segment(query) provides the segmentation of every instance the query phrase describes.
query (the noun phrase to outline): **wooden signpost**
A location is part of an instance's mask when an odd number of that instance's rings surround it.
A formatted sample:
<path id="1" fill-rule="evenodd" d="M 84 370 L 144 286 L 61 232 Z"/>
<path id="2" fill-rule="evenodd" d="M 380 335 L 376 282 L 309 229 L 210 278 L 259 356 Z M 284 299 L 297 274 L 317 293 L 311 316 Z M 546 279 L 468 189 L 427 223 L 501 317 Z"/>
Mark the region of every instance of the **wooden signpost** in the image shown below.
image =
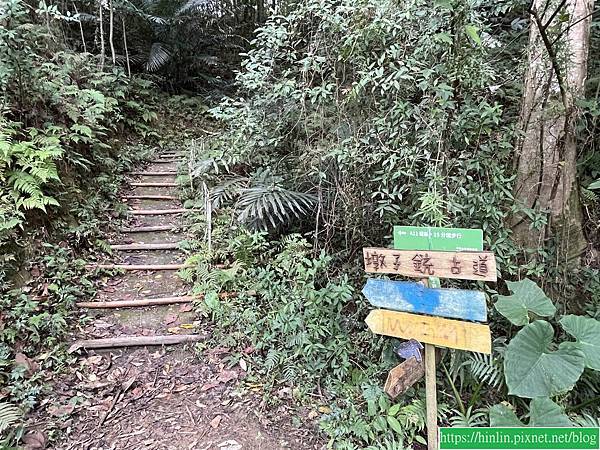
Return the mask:
<path id="1" fill-rule="evenodd" d="M 419 350 L 412 345 L 404 356 L 406 360 L 391 370 L 386 381 L 385 391 L 393 398 L 405 391 L 425 374 L 427 417 L 428 450 L 438 450 L 435 345 L 439 346 L 491 354 L 491 335 L 489 327 L 482 323 L 487 320 L 485 295 L 481 292 L 452 289 L 440 289 L 439 277 L 448 278 L 487 281 L 496 281 L 496 262 L 493 252 L 483 252 L 483 230 L 448 228 L 395 226 L 394 231 L 394 249 L 370 248 L 363 249 L 365 271 L 369 273 L 385 273 L 421 278 L 421 283 L 369 279 L 363 290 L 363 294 L 373 305 L 383 309 L 371 310 L 365 321 L 373 333 L 407 339 L 425 342 L 424 371 Z"/>
<path id="2" fill-rule="evenodd" d="M 383 248 L 363 248 L 365 271 L 369 273 L 387 273 L 421 278 L 431 276 L 446 278 L 462 279 L 482 281 L 496 281 L 496 262 L 494 254 L 490 252 L 456 252 L 395 250 Z"/>
<path id="3" fill-rule="evenodd" d="M 369 279 L 364 287 L 362 292 L 372 305 L 397 311 L 409 312 L 437 316 L 483 322 L 487 321 L 487 308 L 485 295 L 481 292 L 455 289 L 433 289 L 425 287 L 420 283 L 395 281 L 376 279 Z M 422 316 L 413 316 L 420 319 Z M 383 312 L 386 310 L 375 310 Z"/>

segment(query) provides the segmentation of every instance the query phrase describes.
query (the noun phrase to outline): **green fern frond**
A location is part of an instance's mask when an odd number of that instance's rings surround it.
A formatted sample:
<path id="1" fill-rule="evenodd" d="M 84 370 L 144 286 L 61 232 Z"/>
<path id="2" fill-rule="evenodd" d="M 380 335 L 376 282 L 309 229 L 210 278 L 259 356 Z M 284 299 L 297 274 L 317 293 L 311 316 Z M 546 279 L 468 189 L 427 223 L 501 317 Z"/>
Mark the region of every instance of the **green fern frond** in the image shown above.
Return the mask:
<path id="1" fill-rule="evenodd" d="M 471 374 L 478 382 L 488 384 L 496 389 L 501 386 L 504 379 L 502 366 L 497 362 L 499 361 L 491 356 L 493 355 L 486 355 L 478 353 L 471 353 L 469 360 L 464 363 L 468 367 Z"/>
<path id="2" fill-rule="evenodd" d="M 8 428 L 13 425 L 22 417 L 22 413 L 20 409 L 14 405 L 8 403 L 0 402 L 0 433 L 4 432 Z"/>

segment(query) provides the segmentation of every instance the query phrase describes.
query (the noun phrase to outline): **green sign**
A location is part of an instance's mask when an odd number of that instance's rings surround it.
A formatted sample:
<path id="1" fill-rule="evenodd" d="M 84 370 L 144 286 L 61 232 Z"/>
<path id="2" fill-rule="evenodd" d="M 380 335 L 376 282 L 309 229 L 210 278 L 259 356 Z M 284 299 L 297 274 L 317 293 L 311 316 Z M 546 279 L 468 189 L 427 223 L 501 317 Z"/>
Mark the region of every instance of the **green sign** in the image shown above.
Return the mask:
<path id="1" fill-rule="evenodd" d="M 599 438 L 599 428 L 567 428 L 522 427 L 490 428 L 445 428 L 440 429 L 440 449 L 475 449 L 479 450 L 486 449 L 494 450 L 507 449 L 585 449 L 596 450 L 600 449 Z"/>
<path id="2" fill-rule="evenodd" d="M 401 250 L 421 250 L 444 251 L 483 251 L 483 230 L 477 229 L 431 227 L 394 226 L 394 249 Z"/>

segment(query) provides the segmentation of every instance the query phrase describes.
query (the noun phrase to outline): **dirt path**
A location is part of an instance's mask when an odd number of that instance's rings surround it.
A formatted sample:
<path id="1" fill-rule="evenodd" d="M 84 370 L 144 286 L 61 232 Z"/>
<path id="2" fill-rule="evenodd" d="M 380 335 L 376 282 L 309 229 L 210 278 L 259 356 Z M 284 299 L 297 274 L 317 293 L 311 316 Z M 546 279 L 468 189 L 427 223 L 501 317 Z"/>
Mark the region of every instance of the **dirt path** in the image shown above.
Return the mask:
<path id="1" fill-rule="evenodd" d="M 302 431 L 290 425 L 290 411 L 285 406 L 270 415 L 263 412 L 257 392 L 242 382 L 246 374 L 241 367 L 228 368 L 225 363 L 226 349 L 205 350 L 200 358 L 191 344 L 170 346 L 132 347 L 79 351 L 77 361 L 70 373 L 55 384 L 56 404 L 47 407 L 48 415 L 63 428 L 62 439 L 52 448 L 97 450 L 120 449 L 173 449 L 224 450 L 293 448 L 298 449 L 322 448 L 314 440 L 314 430 Z M 206 324 L 197 322 L 189 302 L 159 306 L 110 309 L 89 308 L 90 323 L 77 335 L 79 339 L 192 334 L 211 334 Z M 188 287 L 177 276 L 175 270 L 129 271 L 104 279 L 104 287 L 93 301 L 133 300 L 182 296 L 188 293 Z M 132 176 L 132 189 L 125 196 L 136 196 L 127 200 L 131 210 L 160 210 L 181 208 L 175 187 L 166 185 L 175 182 L 177 165 L 172 155 L 160 155 L 167 163 L 152 162 L 145 168 L 143 174 Z M 118 236 L 112 244 L 155 243 L 175 243 L 184 239 L 181 214 L 151 214 L 145 215 L 131 215 L 127 232 Z M 185 254 L 177 249 L 158 250 L 114 251 L 112 263 L 128 265 L 149 264 L 169 265 L 184 262 Z M 171 229 L 161 231 L 139 232 L 140 228 L 150 226 Z M 164 186 L 135 186 L 135 183 L 164 183 Z M 161 199 L 139 198 L 147 196 L 169 196 Z"/>

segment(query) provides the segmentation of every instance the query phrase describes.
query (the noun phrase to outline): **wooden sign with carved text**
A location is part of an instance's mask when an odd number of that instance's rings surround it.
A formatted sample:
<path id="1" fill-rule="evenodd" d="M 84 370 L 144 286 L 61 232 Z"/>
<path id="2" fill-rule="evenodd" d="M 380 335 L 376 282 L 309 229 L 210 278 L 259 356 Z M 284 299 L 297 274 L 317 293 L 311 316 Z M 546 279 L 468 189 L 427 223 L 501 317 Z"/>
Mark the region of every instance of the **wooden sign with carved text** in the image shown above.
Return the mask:
<path id="1" fill-rule="evenodd" d="M 406 339 L 414 338 L 419 341 L 438 346 L 491 354 L 491 334 L 489 326 L 456 320 L 378 309 L 370 312 L 365 321 L 373 333 Z"/>
<path id="2" fill-rule="evenodd" d="M 386 273 L 421 278 L 433 276 L 440 278 L 445 278 L 487 281 L 497 281 L 496 260 L 493 252 L 452 252 L 412 250 L 399 250 L 383 248 L 363 248 L 365 271 L 369 273 Z"/>

